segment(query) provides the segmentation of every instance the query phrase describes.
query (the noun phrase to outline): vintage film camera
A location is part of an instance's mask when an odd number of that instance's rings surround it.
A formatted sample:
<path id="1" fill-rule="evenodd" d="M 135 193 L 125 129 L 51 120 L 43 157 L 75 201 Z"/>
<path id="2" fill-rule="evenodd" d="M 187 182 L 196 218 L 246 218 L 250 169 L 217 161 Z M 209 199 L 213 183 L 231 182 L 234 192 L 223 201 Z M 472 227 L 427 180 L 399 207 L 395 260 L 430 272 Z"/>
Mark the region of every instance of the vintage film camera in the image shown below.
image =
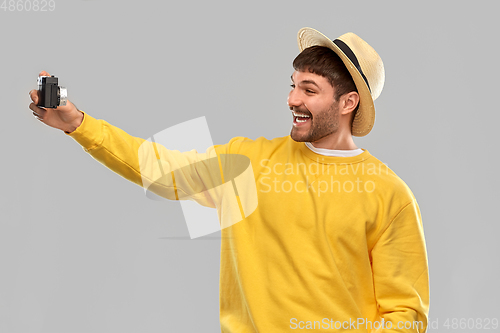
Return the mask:
<path id="1" fill-rule="evenodd" d="M 38 78 L 39 102 L 37 106 L 45 108 L 54 108 L 66 105 L 67 99 L 67 92 L 66 88 L 58 86 L 58 78 L 53 76 L 39 76 Z"/>

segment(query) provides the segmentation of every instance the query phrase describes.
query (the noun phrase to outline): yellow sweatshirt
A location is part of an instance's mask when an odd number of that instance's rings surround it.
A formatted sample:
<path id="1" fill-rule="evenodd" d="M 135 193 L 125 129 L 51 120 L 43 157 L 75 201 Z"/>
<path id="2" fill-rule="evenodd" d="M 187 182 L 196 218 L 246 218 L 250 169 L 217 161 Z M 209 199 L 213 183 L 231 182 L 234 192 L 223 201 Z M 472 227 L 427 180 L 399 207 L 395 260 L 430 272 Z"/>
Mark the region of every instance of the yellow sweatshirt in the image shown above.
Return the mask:
<path id="1" fill-rule="evenodd" d="M 221 331 L 225 333 L 314 331 L 319 332 L 426 332 L 429 301 L 428 265 L 421 216 L 415 197 L 405 183 L 390 169 L 366 150 L 354 157 L 333 157 L 316 154 L 303 144 L 293 141 L 289 136 L 268 140 L 264 138 L 252 140 L 238 136 L 226 144 L 212 147 L 203 153 L 173 151 L 132 136 L 102 120 L 97 120 L 85 113 L 83 123 L 70 134 L 90 155 L 110 169 L 138 185 L 147 187 L 154 192 L 170 199 L 192 199 L 205 206 L 217 208 L 222 227 L 220 275 L 220 315 Z M 236 202 L 224 203 L 224 196 L 215 190 L 220 184 L 229 183 L 246 167 L 247 161 L 255 178 L 250 183 L 248 178 L 235 183 Z M 224 226 L 223 214 L 242 213 Z M 162 169 L 154 170 L 155 161 L 161 161 Z M 226 156 L 245 157 L 235 162 Z M 154 154 L 146 154 L 142 147 L 146 147 Z M 240 168 L 238 172 L 230 174 L 234 168 Z"/>

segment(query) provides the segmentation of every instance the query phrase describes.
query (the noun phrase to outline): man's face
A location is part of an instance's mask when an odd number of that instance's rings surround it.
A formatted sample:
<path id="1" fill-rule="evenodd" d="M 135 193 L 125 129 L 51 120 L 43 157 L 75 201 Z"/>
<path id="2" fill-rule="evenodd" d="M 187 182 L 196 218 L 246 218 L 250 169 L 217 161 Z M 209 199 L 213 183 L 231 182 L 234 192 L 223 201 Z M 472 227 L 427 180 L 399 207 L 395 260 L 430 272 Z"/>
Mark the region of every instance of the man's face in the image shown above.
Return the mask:
<path id="1" fill-rule="evenodd" d="M 292 89 L 289 94 L 288 99 L 288 105 L 292 111 L 293 121 L 293 126 L 290 134 L 292 139 L 298 142 L 315 142 L 337 131 L 339 124 L 339 110 L 338 103 L 334 98 L 335 90 L 325 77 L 309 72 L 295 71 L 292 75 Z M 300 117 L 300 115 L 305 116 L 309 117 Z"/>

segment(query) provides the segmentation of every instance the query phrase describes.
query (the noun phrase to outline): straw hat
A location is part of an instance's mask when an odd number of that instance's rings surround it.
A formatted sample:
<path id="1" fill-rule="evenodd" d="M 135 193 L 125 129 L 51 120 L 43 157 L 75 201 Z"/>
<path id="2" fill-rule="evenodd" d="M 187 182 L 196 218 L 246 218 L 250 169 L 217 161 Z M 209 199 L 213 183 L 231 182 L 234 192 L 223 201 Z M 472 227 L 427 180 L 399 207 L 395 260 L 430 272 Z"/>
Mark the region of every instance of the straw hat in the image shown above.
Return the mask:
<path id="1" fill-rule="evenodd" d="M 340 57 L 350 73 L 357 88 L 360 98 L 359 107 L 352 125 L 352 135 L 357 136 L 365 136 L 370 132 L 374 124 L 375 116 L 374 100 L 380 95 L 384 84 L 385 78 L 384 66 L 380 57 L 374 49 L 362 39 L 353 33 L 347 33 L 332 41 L 327 37 L 315 29 L 305 27 L 299 30 L 298 35 L 298 44 L 301 52 L 306 48 L 317 45 L 325 46 L 331 49 Z"/>

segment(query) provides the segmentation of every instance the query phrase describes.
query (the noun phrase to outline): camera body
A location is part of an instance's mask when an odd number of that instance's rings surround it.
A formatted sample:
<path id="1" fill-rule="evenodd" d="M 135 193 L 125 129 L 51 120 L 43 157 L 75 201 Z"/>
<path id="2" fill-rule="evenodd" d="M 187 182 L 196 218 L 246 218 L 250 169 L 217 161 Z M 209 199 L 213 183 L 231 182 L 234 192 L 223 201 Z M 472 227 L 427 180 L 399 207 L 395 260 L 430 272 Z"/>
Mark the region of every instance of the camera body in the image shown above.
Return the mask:
<path id="1" fill-rule="evenodd" d="M 38 76 L 38 90 L 39 102 L 37 106 L 45 108 L 55 108 L 66 105 L 67 99 L 67 92 L 66 88 L 58 86 L 58 78 L 54 76 Z"/>

